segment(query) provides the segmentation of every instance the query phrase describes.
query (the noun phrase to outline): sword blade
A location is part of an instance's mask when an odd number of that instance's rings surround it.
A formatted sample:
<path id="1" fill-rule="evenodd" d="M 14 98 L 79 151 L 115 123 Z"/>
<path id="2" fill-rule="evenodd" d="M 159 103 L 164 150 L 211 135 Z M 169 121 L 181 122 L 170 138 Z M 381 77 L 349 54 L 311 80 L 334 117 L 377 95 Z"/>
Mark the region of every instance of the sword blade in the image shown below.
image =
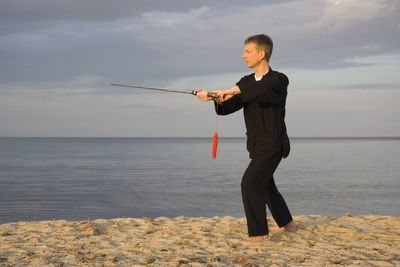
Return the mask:
<path id="1" fill-rule="evenodd" d="M 148 90 L 153 90 L 167 92 L 181 93 L 186 94 L 190 94 L 195 95 L 198 93 L 195 91 L 186 91 L 172 90 L 159 88 L 149 87 L 137 86 L 133 85 L 117 84 L 110 84 L 113 86 L 125 87 L 132 88 Z"/>

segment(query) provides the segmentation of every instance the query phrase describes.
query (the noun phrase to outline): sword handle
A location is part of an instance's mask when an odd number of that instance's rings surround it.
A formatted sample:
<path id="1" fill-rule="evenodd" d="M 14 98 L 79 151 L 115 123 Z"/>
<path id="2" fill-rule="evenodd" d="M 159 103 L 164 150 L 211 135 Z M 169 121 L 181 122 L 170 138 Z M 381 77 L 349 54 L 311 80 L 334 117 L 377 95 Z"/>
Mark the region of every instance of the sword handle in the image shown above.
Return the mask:
<path id="1" fill-rule="evenodd" d="M 218 98 L 218 95 L 214 93 L 208 93 L 207 95 L 208 97 L 212 97 L 214 99 Z"/>
<path id="2" fill-rule="evenodd" d="M 215 93 L 208 93 L 207 95 L 208 97 L 212 97 L 214 99 L 218 98 L 218 95 Z M 197 91 L 192 91 L 190 92 L 194 95 L 197 95 Z"/>

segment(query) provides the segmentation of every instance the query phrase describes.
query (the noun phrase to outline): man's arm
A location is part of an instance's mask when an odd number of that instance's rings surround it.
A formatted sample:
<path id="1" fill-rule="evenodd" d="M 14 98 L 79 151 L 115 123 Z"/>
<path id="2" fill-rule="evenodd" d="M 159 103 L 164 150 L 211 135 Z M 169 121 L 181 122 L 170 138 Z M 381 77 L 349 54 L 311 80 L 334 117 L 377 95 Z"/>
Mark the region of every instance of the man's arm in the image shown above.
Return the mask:
<path id="1" fill-rule="evenodd" d="M 220 103 L 219 104 L 229 99 L 235 95 L 241 93 L 240 89 L 237 85 L 229 89 L 223 90 L 212 91 L 209 93 L 214 93 L 218 95 L 218 98 L 216 102 Z M 213 98 L 208 96 L 209 92 L 203 89 L 201 89 L 197 91 L 197 94 L 198 98 L 202 101 L 207 101 L 214 100 Z"/>
<path id="2" fill-rule="evenodd" d="M 220 94 L 224 102 L 225 101 L 226 101 L 234 96 L 234 95 L 241 94 L 240 88 L 237 85 L 233 87 L 232 88 L 220 91 Z"/>
<path id="3" fill-rule="evenodd" d="M 244 105 L 239 96 L 240 95 L 230 95 L 230 98 L 220 104 L 219 104 L 216 102 L 214 102 L 215 110 L 218 115 L 228 115 L 237 111 L 244 107 Z"/>
<path id="4" fill-rule="evenodd" d="M 240 90 L 238 86 L 235 86 L 232 88 L 224 90 L 212 91 L 209 93 L 214 93 L 218 95 L 218 98 L 213 98 L 208 96 L 208 91 L 201 89 L 197 91 L 197 97 L 202 101 L 207 101 L 214 100 L 215 107 L 216 111 L 219 115 L 227 115 L 232 113 L 242 108 L 243 104 L 239 97 L 231 98 L 238 94 L 240 94 Z"/>

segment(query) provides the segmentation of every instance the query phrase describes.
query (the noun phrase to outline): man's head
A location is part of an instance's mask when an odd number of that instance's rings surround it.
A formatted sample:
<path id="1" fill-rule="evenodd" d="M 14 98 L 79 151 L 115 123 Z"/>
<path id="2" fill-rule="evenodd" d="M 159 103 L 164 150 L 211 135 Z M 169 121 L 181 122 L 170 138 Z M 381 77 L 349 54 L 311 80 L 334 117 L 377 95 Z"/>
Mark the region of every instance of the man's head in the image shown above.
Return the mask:
<path id="1" fill-rule="evenodd" d="M 249 37 L 245 40 L 244 44 L 247 45 L 252 43 L 255 44 L 259 52 L 264 52 L 264 58 L 262 58 L 268 62 L 269 62 L 272 53 L 273 47 L 273 43 L 272 39 L 268 36 L 264 34 L 257 34 L 259 35 L 254 35 Z"/>

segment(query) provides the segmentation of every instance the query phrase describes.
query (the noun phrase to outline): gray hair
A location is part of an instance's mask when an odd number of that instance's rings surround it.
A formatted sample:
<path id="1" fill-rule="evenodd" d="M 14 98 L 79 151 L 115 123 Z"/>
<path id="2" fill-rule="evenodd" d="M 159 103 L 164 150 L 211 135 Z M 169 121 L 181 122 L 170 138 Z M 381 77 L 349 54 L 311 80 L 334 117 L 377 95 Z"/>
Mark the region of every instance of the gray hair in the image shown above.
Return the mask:
<path id="1" fill-rule="evenodd" d="M 268 36 L 264 34 L 259 34 L 248 37 L 244 42 L 244 44 L 253 43 L 255 43 L 257 46 L 259 50 L 261 50 L 265 51 L 265 59 L 268 63 L 269 61 L 272 53 L 273 47 L 273 43 L 272 39 Z"/>

